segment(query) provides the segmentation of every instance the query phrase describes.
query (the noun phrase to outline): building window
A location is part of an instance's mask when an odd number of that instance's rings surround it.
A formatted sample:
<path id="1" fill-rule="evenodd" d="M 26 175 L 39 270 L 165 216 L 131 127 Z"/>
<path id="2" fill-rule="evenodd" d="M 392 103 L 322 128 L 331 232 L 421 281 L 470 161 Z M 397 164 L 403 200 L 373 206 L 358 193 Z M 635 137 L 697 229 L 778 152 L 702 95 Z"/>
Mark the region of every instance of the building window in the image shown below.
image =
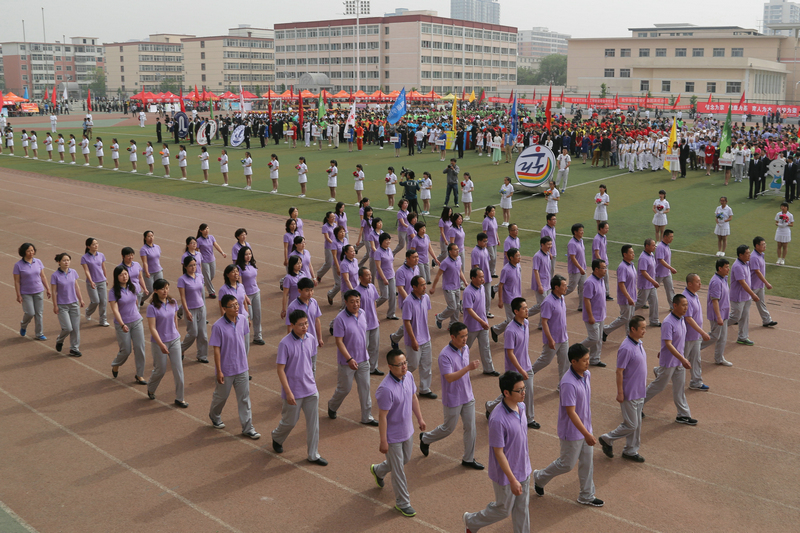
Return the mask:
<path id="1" fill-rule="evenodd" d="M 385 71 L 385 79 L 389 79 L 389 71 Z"/>
<path id="2" fill-rule="evenodd" d="M 735 93 L 741 93 L 741 82 L 726 82 L 726 93 L 730 94 Z"/>
<path id="3" fill-rule="evenodd" d="M 205 52 L 201 52 L 201 59 L 206 59 L 205 54 Z"/>
<path id="4" fill-rule="evenodd" d="M 124 72 L 124 65 L 121 65 L 120 68 L 120 72 Z M 58 70 L 62 69 L 61 68 L 59 65 Z"/>
<path id="5" fill-rule="evenodd" d="M 120 63 L 124 62 L 124 56 L 120 56 Z"/>
<path id="6" fill-rule="evenodd" d="M 704 57 L 704 49 L 702 48 L 693 48 L 692 58 L 693 57 Z"/>
<path id="7" fill-rule="evenodd" d="M 712 55 L 714 57 L 725 57 L 725 49 L 723 48 L 713 48 Z"/>
<path id="8" fill-rule="evenodd" d="M 661 85 L 661 92 L 670 92 L 671 88 L 671 83 L 670 81 L 662 80 Z"/>
<path id="9" fill-rule="evenodd" d="M 124 83 L 125 81 L 125 76 L 121 76 L 121 82 Z M 61 79 L 61 76 L 59 76 L 59 79 Z"/>
<path id="10" fill-rule="evenodd" d="M 119 46 L 119 51 L 122 52 L 123 52 L 123 46 Z M 70 52 L 69 47 L 65 47 L 65 51 Z M 25 49 L 23 48 L 21 47 L 21 49 Z"/>
<path id="11" fill-rule="evenodd" d="M 642 38 L 646 38 L 648 34 L 646 33 L 648 32 L 638 32 L 637 35 L 637 37 Z"/>
<path id="12" fill-rule="evenodd" d="M 206 66 L 205 63 L 201 63 L 201 70 L 204 71 L 206 70 Z"/>
<path id="13" fill-rule="evenodd" d="M 658 57 L 667 57 L 666 48 L 656 48 L 655 51 L 655 56 Z"/>
<path id="14" fill-rule="evenodd" d="M 384 49 L 388 50 L 389 48 L 389 43 L 388 41 L 384 43 L 385 45 Z"/>
<path id="15" fill-rule="evenodd" d="M 611 68 L 612 69 L 604 69 L 604 77 L 609 78 L 613 78 L 615 73 L 615 69 Z"/>
<path id="16" fill-rule="evenodd" d="M 605 57 L 615 57 L 615 49 L 605 49 Z"/>
<path id="17" fill-rule="evenodd" d="M 731 51 L 731 57 L 742 57 L 744 56 L 743 49 L 744 48 L 732 48 Z"/>
<path id="18" fill-rule="evenodd" d="M 686 48 L 676 48 L 675 51 L 675 57 L 686 57 Z"/>
<path id="19" fill-rule="evenodd" d="M 390 31 L 390 30 L 389 26 L 385 26 L 384 31 L 385 29 L 384 33 L 385 35 L 389 35 Z"/>
<path id="20" fill-rule="evenodd" d="M 433 49 L 442 49 L 442 42 L 433 42 L 432 44 Z"/>
<path id="21" fill-rule="evenodd" d="M 389 57 L 391 56 L 385 56 L 385 59 L 384 64 L 389 64 Z"/>
<path id="22" fill-rule="evenodd" d="M 433 47 L 432 46 L 431 41 L 422 40 L 420 46 L 425 49 L 425 48 L 429 49 Z"/>
<path id="23" fill-rule="evenodd" d="M 631 70 L 629 69 L 620 69 L 620 77 L 623 78 L 630 78 Z"/>
<path id="24" fill-rule="evenodd" d="M 643 49 L 639 49 L 639 57 L 649 57 L 650 55 L 650 50 L 649 48 L 645 48 Z"/>
<path id="25" fill-rule="evenodd" d="M 641 80 L 640 83 L 640 91 L 649 91 L 650 89 L 650 87 L 649 80 Z"/>
<path id="26" fill-rule="evenodd" d="M 706 92 L 711 93 L 716 93 L 716 82 L 707 82 L 707 87 Z"/>
<path id="27" fill-rule="evenodd" d="M 204 74 L 201 75 L 201 80 L 202 82 L 206 82 L 206 75 Z"/>
<path id="28" fill-rule="evenodd" d="M 693 82 L 686 82 L 685 85 L 685 92 L 692 93 L 695 91 L 695 83 Z"/>
<path id="29" fill-rule="evenodd" d="M 202 41 L 201 39 L 200 44 L 200 48 L 205 48 L 205 41 Z"/>

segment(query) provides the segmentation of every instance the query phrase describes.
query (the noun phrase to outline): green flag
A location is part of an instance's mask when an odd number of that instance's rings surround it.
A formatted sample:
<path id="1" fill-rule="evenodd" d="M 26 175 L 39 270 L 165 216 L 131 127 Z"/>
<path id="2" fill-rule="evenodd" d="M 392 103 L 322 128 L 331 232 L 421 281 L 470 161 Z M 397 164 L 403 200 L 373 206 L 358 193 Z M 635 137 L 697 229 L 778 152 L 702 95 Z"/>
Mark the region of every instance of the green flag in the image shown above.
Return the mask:
<path id="1" fill-rule="evenodd" d="M 318 105 L 318 120 L 322 120 L 325 114 L 325 108 L 323 96 L 322 91 L 320 93 Z"/>
<path id="2" fill-rule="evenodd" d="M 210 119 L 212 119 L 212 121 L 214 117 L 213 114 L 213 101 L 210 97 L 209 102 L 209 107 Z"/>
<path id="3" fill-rule="evenodd" d="M 720 150 L 720 158 L 726 153 L 727 147 L 729 147 L 731 143 L 731 126 L 732 118 L 731 113 L 732 103 L 728 107 L 727 117 L 724 125 L 722 131 L 719 148 Z"/>

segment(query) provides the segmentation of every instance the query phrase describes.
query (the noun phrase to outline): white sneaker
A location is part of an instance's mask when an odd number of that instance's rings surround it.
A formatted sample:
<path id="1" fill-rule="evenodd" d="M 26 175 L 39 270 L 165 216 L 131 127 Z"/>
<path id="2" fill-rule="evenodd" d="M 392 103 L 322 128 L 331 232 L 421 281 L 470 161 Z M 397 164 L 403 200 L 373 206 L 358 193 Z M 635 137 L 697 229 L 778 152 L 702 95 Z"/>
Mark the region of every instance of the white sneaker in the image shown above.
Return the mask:
<path id="1" fill-rule="evenodd" d="M 58 161 L 58 163 L 65 163 L 65 161 Z"/>
<path id="2" fill-rule="evenodd" d="M 463 217 L 464 220 L 471 220 L 471 219 L 468 215 L 467 217 Z"/>
<path id="3" fill-rule="evenodd" d="M 385 209 L 389 210 L 393 210 L 394 208 L 394 206 L 389 206 Z"/>
<path id="4" fill-rule="evenodd" d="M 723 366 L 729 367 L 733 366 L 733 364 L 725 359 L 723 358 L 721 361 L 717 362 L 715 360 L 715 364 Z"/>
<path id="5" fill-rule="evenodd" d="M 230 185 L 227 183 L 222 184 L 223 187 L 226 187 Z"/>
<path id="6" fill-rule="evenodd" d="M 75 165 L 77 163 L 73 161 L 74 162 L 70 162 L 71 165 Z"/>
<path id="7" fill-rule="evenodd" d="M 336 202 L 336 199 L 335 198 L 331 198 L 327 201 L 330 202 Z"/>
<path id="8" fill-rule="evenodd" d="M 208 180 L 203 180 L 202 183 L 208 183 Z"/>
<path id="9" fill-rule="evenodd" d="M 103 165 L 98 165 L 97 168 L 104 168 Z"/>
<path id="10" fill-rule="evenodd" d="M 89 163 L 85 163 L 84 165 L 83 163 L 83 166 L 87 166 L 87 167 L 91 165 Z"/>
<path id="11" fill-rule="evenodd" d="M 26 155 L 24 156 L 22 157 L 24 158 L 28 158 L 30 157 Z"/>
<path id="12" fill-rule="evenodd" d="M 271 194 L 276 194 L 278 192 L 276 188 L 275 190 L 270 191 Z"/>
<path id="13" fill-rule="evenodd" d="M 116 168 L 116 167 L 111 170 L 115 171 L 119 171 L 119 168 Z"/>
<path id="14" fill-rule="evenodd" d="M 164 177 L 165 178 L 170 178 L 170 175 L 169 174 L 165 174 Z"/>
<path id="15" fill-rule="evenodd" d="M 246 186 L 242 189 L 247 190 L 251 190 L 251 186 Z"/>
<path id="16" fill-rule="evenodd" d="M 137 173 L 137 170 L 131 170 L 130 173 Z"/>
<path id="17" fill-rule="evenodd" d="M 152 176 L 154 174 L 151 172 L 145 174 L 148 176 Z"/>
<path id="18" fill-rule="evenodd" d="M 781 265 L 782 263 L 782 261 L 779 257 L 776 262 L 776 265 Z"/>
<path id="19" fill-rule="evenodd" d="M 183 180 L 187 180 L 187 177 L 182 177 L 179 179 Z"/>
<path id="20" fill-rule="evenodd" d="M 300 198 L 305 198 L 306 196 L 305 194 L 301 194 L 297 196 Z"/>
<path id="21" fill-rule="evenodd" d="M 35 156 L 31 159 L 38 160 L 39 158 Z"/>

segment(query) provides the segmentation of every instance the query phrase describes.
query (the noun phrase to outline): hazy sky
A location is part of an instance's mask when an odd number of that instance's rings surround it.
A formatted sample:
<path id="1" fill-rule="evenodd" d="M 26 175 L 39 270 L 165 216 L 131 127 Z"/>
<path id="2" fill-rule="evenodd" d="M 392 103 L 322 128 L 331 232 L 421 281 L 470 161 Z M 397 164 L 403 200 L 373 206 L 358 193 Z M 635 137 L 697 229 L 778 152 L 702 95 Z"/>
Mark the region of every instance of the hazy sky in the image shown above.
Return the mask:
<path id="1" fill-rule="evenodd" d="M 62 36 L 96 36 L 102 43 L 146 38 L 150 33 L 175 33 L 200 35 L 226 35 L 227 29 L 242 24 L 270 28 L 276 23 L 321 19 L 343 18 L 344 5 L 339 1 L 309 0 L 281 4 L 280 13 L 274 9 L 276 1 L 242 3 L 237 1 L 197 0 L 186 2 L 167 2 L 152 0 L 139 0 L 128 3 L 88 0 L 75 2 L 59 0 L 0 0 L 0 41 L 23 40 L 22 22 L 24 18 L 26 38 L 30 41 L 43 40 L 42 11 L 44 7 L 47 41 L 62 40 Z M 690 23 L 698 25 L 734 25 L 750 28 L 759 27 L 764 3 L 754 0 L 729 0 L 725 3 L 690 0 L 673 0 L 668 3 L 649 0 L 623 0 L 616 2 L 599 2 L 595 0 L 569 0 L 568 9 L 551 9 L 552 4 L 527 0 L 501 0 L 501 23 L 523 29 L 540 26 L 576 37 L 615 37 L 628 35 L 627 28 L 649 26 L 655 23 Z M 424 9 L 437 11 L 440 16 L 449 17 L 450 0 L 371 0 L 372 15 L 382 15 L 400 6 L 414 10 Z"/>

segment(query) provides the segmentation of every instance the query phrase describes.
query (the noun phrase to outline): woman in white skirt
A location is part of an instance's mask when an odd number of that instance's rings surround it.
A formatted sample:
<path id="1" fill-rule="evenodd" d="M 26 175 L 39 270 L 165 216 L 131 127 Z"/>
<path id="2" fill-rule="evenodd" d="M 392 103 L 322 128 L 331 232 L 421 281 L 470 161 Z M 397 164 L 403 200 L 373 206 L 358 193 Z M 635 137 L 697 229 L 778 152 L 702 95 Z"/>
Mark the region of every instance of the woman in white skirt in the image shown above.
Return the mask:
<path id="1" fill-rule="evenodd" d="M 110 147 L 111 151 L 112 161 L 114 166 L 113 171 L 119 171 L 119 146 L 118 142 L 116 138 L 112 138 L 112 143 Z"/>
<path id="2" fill-rule="evenodd" d="M 426 171 L 423 173 L 423 177 L 422 182 L 420 188 L 420 198 L 423 203 L 423 215 L 430 215 L 430 206 L 432 186 L 432 177 L 430 173 Z"/>
<path id="3" fill-rule="evenodd" d="M 546 198 L 546 214 L 558 214 L 558 202 L 560 197 L 560 193 L 554 180 L 550 180 L 549 187 L 544 194 Z"/>
<path id="4" fill-rule="evenodd" d="M 170 177 L 170 152 L 167 144 L 162 142 L 162 148 L 160 152 L 161 158 L 161 163 L 164 168 L 165 176 L 164 174 L 165 179 Z"/>
<path id="5" fill-rule="evenodd" d="M 470 220 L 472 199 L 472 194 L 475 188 L 469 172 L 465 172 L 463 176 L 463 181 L 461 182 L 462 192 L 462 200 L 464 207 L 463 220 Z"/>
<path id="6" fill-rule="evenodd" d="M 132 166 L 131 173 L 137 173 L 137 169 L 138 155 L 137 151 L 138 149 L 135 140 L 131 139 L 129 142 L 130 146 L 126 149 L 129 153 L 129 160 Z"/>
<path id="7" fill-rule="evenodd" d="M 662 238 L 664 230 L 667 224 L 667 214 L 670 210 L 670 205 L 666 198 L 666 190 L 661 190 L 658 192 L 659 198 L 655 200 L 652 208 L 654 215 L 652 222 L 655 227 L 656 242 L 660 242 Z"/>
<path id="8" fill-rule="evenodd" d="M 5 134 L 6 144 L 10 151 L 10 155 L 14 156 L 14 140 L 13 133 L 10 129 L 10 126 L 8 130 Z"/>
<path id="9" fill-rule="evenodd" d="M 720 204 L 715 211 L 715 220 L 716 224 L 714 232 L 717 236 L 718 242 L 718 252 L 715 254 L 720 257 L 724 257 L 727 244 L 727 236 L 730 235 L 730 222 L 733 217 L 733 211 L 728 205 L 727 197 L 720 197 Z"/>
<path id="10" fill-rule="evenodd" d="M 152 176 L 154 173 L 154 149 L 151 141 L 147 141 L 145 150 L 143 154 L 146 158 L 146 162 L 149 172 L 145 175 Z"/>
<path id="11" fill-rule="evenodd" d="M 177 283 L 181 298 L 183 314 L 186 320 L 186 335 L 181 344 L 181 352 L 185 353 L 196 341 L 197 349 L 197 362 L 209 364 L 208 352 L 207 312 L 203 296 L 204 276 L 198 272 L 198 266 L 195 259 L 187 255 L 182 262 L 183 273 Z"/>
<path id="12" fill-rule="evenodd" d="M 301 193 L 298 197 L 302 198 L 306 196 L 306 189 L 308 168 L 305 157 L 299 157 L 299 161 L 295 168 L 298 173 L 298 182 L 301 188 Z"/>
<path id="13" fill-rule="evenodd" d="M 57 149 L 59 156 L 59 163 L 64 163 L 65 161 L 64 156 L 66 143 L 64 139 L 62 134 L 58 134 L 58 138 L 56 142 L 57 144 Z"/>
<path id="14" fill-rule="evenodd" d="M 385 194 L 387 195 L 388 203 L 388 209 L 390 210 L 394 209 L 394 198 L 396 194 L 396 185 L 398 180 L 394 170 L 394 167 L 390 166 L 385 177 Z"/>
<path id="15" fill-rule="evenodd" d="M 70 138 L 68 146 L 69 146 L 69 153 L 71 157 L 71 161 L 70 164 L 75 165 L 76 163 L 76 150 L 77 142 L 75 136 L 72 134 L 70 134 Z"/>
<path id="16" fill-rule="evenodd" d="M 32 151 L 33 155 L 33 159 L 38 159 L 38 139 L 36 131 L 32 130 L 30 136 L 30 147 Z"/>
<path id="17" fill-rule="evenodd" d="M 788 244 L 791 240 L 791 227 L 793 227 L 793 216 L 789 211 L 789 204 L 783 201 L 780 206 L 781 211 L 775 215 L 775 222 L 777 227 L 775 236 L 775 240 L 777 244 L 777 260 L 776 264 L 780 265 L 784 265 L 788 247 Z"/>
<path id="18" fill-rule="evenodd" d="M 279 163 L 278 156 L 275 154 L 271 154 L 271 159 L 268 163 L 270 173 L 270 177 L 272 181 L 273 188 L 270 192 L 274 194 L 278 192 L 279 168 L 280 164 Z"/>
<path id="19" fill-rule="evenodd" d="M 176 157 L 181 173 L 181 180 L 187 180 L 187 155 L 185 145 L 179 145 L 179 152 Z"/>
<path id="20" fill-rule="evenodd" d="M 203 183 L 208 183 L 209 159 L 209 155 L 205 146 L 201 146 L 201 153 L 197 156 L 200 160 L 200 168 L 203 173 Z"/>
<path id="21" fill-rule="evenodd" d="M 50 133 L 51 132 L 47 132 L 46 137 L 44 142 L 45 148 L 47 152 L 48 157 L 48 161 L 52 161 L 53 141 L 52 137 Z"/>
<path id="22" fill-rule="evenodd" d="M 504 177 L 504 183 L 500 190 L 501 197 L 500 206 L 503 211 L 503 217 L 504 221 L 502 225 L 508 228 L 510 221 L 510 214 L 512 207 L 512 198 L 514 191 L 513 186 L 509 177 Z"/>
<path id="23" fill-rule="evenodd" d="M 327 184 L 330 190 L 330 195 L 329 202 L 335 202 L 336 191 L 337 183 L 338 169 L 336 160 L 330 160 L 330 166 L 326 171 L 327 175 L 328 173 Z M 352 140 L 348 143 L 352 145 Z"/>
<path id="24" fill-rule="evenodd" d="M 89 149 L 89 137 L 84 133 L 82 139 L 80 143 L 81 151 L 85 161 L 83 166 L 90 166 L 89 157 L 90 150 Z"/>
<path id="25" fill-rule="evenodd" d="M 610 197 L 607 193 L 607 187 L 602 183 L 599 187 L 599 191 L 595 196 L 595 200 L 596 206 L 594 214 L 594 219 L 599 226 L 600 222 L 606 221 L 608 220 L 607 207 L 610 201 Z"/>
<path id="26" fill-rule="evenodd" d="M 57 352 L 61 352 L 66 337 L 70 336 L 70 345 L 69 356 L 78 357 L 82 355 L 79 349 L 80 341 L 80 310 L 84 305 L 78 281 L 79 276 L 76 270 L 70 268 L 71 258 L 68 253 L 61 253 L 54 257 L 59 266 L 50 279 L 53 303 L 53 311 L 58 317 L 61 329 L 56 341 L 55 348 Z"/>
<path id="27" fill-rule="evenodd" d="M 26 130 L 24 128 L 22 131 L 21 138 L 21 142 L 24 153 L 24 158 L 29 158 L 29 153 L 28 149 L 29 145 L 29 137 Z"/>
<path id="28" fill-rule="evenodd" d="M 164 279 L 160 279 L 155 282 L 152 297 L 152 303 L 148 306 L 146 314 L 151 336 L 151 352 L 154 362 L 154 366 L 147 388 L 147 393 L 150 400 L 155 400 L 155 393 L 165 373 L 168 361 L 172 370 L 175 387 L 175 405 L 182 408 L 188 407 L 188 403 L 184 402 L 184 376 L 183 371 L 180 334 L 178 330 L 178 320 L 177 316 L 178 306 L 177 302 L 169 296 L 169 282 Z"/>
<path id="29" fill-rule="evenodd" d="M 95 150 L 96 154 L 95 154 L 98 159 L 98 164 L 97 168 L 103 168 L 103 162 L 104 152 L 103 148 L 104 146 L 101 138 L 96 136 L 96 141 L 94 145 Z"/>
<path id="30" fill-rule="evenodd" d="M 228 172 L 229 172 L 227 151 L 224 148 L 221 152 L 221 156 L 217 158 L 220 165 L 220 170 L 222 174 L 224 182 L 222 186 L 229 186 L 228 179 Z"/>
<path id="31" fill-rule="evenodd" d="M 246 181 L 246 185 L 243 190 L 251 190 L 252 184 L 252 175 L 253 173 L 251 152 L 245 152 L 245 158 L 241 162 L 244 170 L 244 174 Z"/>
<path id="32" fill-rule="evenodd" d="M 353 173 L 354 179 L 354 188 L 356 192 L 357 198 L 356 206 L 359 206 L 363 197 L 365 175 L 363 171 L 363 164 L 357 164 L 356 169 Z M 332 196 L 335 197 L 335 191 L 332 191 Z M 330 198 L 332 199 L 328 201 L 335 201 L 335 198 Z M 330 175 L 329 177 L 329 187 L 330 185 Z"/>

